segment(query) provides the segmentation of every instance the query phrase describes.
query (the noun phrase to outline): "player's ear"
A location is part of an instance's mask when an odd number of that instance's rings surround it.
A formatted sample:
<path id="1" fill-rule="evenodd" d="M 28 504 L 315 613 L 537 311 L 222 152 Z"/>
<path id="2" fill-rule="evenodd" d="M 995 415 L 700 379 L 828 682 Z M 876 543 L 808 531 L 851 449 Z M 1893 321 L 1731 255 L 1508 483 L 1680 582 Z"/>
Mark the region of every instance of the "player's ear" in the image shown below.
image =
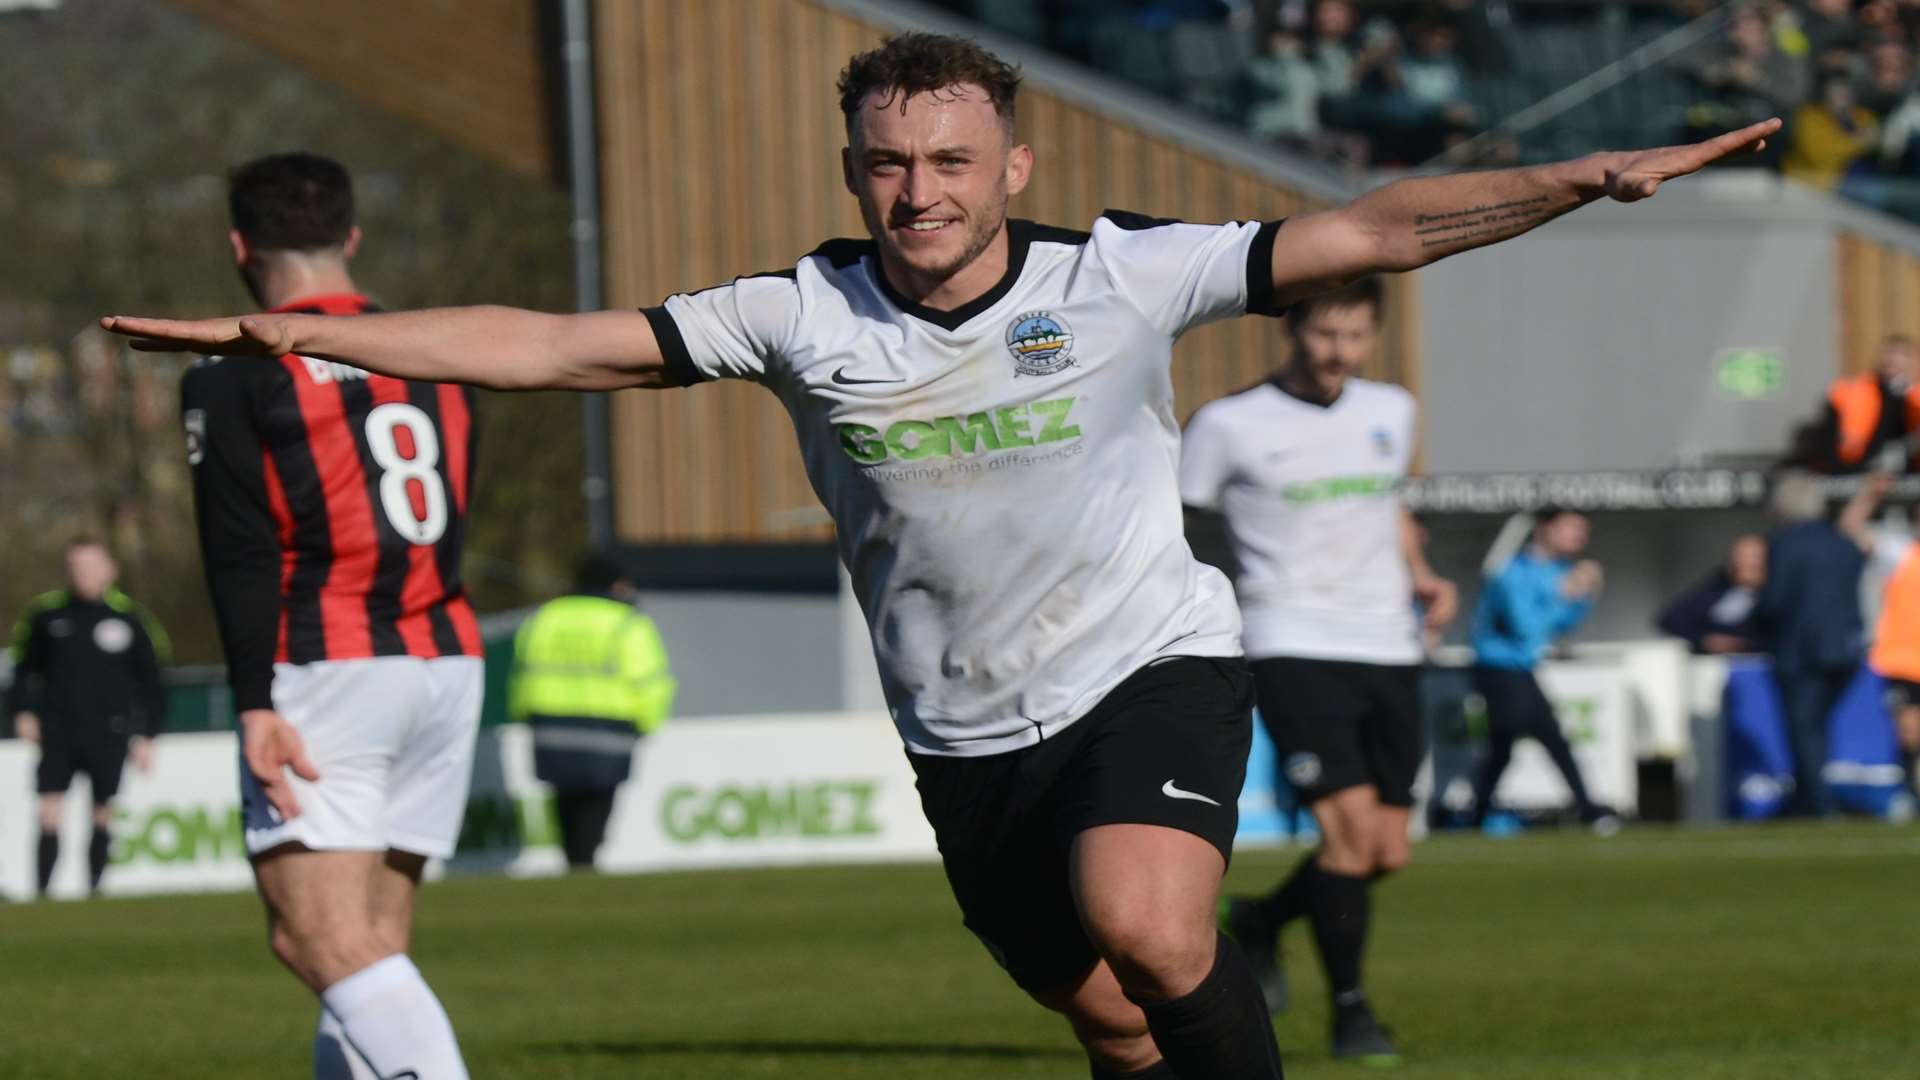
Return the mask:
<path id="1" fill-rule="evenodd" d="M 1017 195 L 1025 189 L 1031 176 L 1034 160 L 1034 156 L 1031 147 L 1026 144 L 1018 144 L 1009 151 L 1007 161 L 1007 186 L 1009 195 Z"/>
<path id="2" fill-rule="evenodd" d="M 841 152 L 841 160 L 843 172 L 843 181 L 849 193 L 857 197 L 860 193 L 856 185 L 853 155 L 853 149 L 849 146 L 843 148 Z"/>
<path id="3" fill-rule="evenodd" d="M 344 259 L 352 259 L 356 254 L 362 238 L 362 231 L 357 225 L 351 227 L 342 248 L 342 255 Z"/>
<path id="4" fill-rule="evenodd" d="M 251 252 L 245 237 L 237 230 L 230 230 L 228 234 L 236 265 L 244 267 L 248 263 Z"/>

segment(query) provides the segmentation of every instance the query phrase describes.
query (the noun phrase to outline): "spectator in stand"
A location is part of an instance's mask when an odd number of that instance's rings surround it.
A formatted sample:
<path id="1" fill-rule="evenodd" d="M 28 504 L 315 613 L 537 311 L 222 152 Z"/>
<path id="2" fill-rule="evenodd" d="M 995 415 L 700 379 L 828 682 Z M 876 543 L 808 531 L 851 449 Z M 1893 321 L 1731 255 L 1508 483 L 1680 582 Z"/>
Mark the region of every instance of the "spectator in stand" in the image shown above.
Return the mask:
<path id="1" fill-rule="evenodd" d="M 1573 631 L 1591 612 L 1605 581 L 1600 563 L 1583 557 L 1590 537 L 1590 521 L 1585 515 L 1565 509 L 1544 509 L 1537 515 L 1530 543 L 1487 580 L 1473 621 L 1474 686 L 1485 702 L 1489 728 L 1489 749 L 1475 782 L 1475 815 L 1484 824 L 1518 738 L 1532 737 L 1539 741 L 1563 776 L 1582 821 L 1603 836 L 1619 831 L 1620 821 L 1612 809 L 1592 800 L 1552 704 L 1539 684 L 1534 671 L 1558 639 Z"/>
<path id="2" fill-rule="evenodd" d="M 1767 576 L 1767 542 L 1763 536 L 1751 534 L 1738 537 L 1730 548 L 1724 565 L 1716 569 L 1709 577 L 1668 604 L 1657 620 L 1660 631 L 1686 641 L 1696 655 L 1725 655 L 1759 651 L 1759 629 L 1755 617 L 1758 598 Z"/>
<path id="3" fill-rule="evenodd" d="M 1870 154 L 1879 141 L 1876 115 L 1858 102 L 1853 80 L 1845 74 L 1832 73 L 1822 76 L 1819 100 L 1798 107 L 1787 128 L 1789 145 L 1780 167 L 1787 176 L 1822 190 L 1834 190 L 1856 163 Z"/>
<path id="4" fill-rule="evenodd" d="M 1358 23 L 1356 10 L 1350 0 L 1318 0 L 1314 5 L 1307 54 L 1317 76 L 1317 82 L 1323 95 L 1333 99 L 1342 99 L 1354 93 L 1357 88 L 1356 62 L 1354 39 Z"/>
<path id="5" fill-rule="evenodd" d="M 1867 526 L 1877 499 L 1874 485 L 1864 485 L 1836 522 L 1827 521 L 1825 495 L 1814 476 L 1798 471 L 1781 473 L 1775 484 L 1772 509 L 1779 526 L 1769 540 L 1768 570 L 1755 615 L 1780 687 L 1794 759 L 1795 787 L 1787 812 L 1803 816 L 1828 816 L 1835 810 L 1821 773 L 1826 759 L 1827 719 L 1864 660 L 1860 581 L 1872 540 Z"/>
<path id="6" fill-rule="evenodd" d="M 1866 75 L 1861 81 L 1858 95 L 1860 104 L 1882 120 L 1892 115 L 1906 99 L 1913 86 L 1914 67 L 1911 48 L 1897 41 L 1883 40 L 1873 45 L 1866 53 Z"/>
<path id="7" fill-rule="evenodd" d="M 1920 175 L 1920 93 L 1910 93 L 1883 123 L 1880 144 L 1880 164 L 1883 170 L 1907 176 Z"/>
<path id="8" fill-rule="evenodd" d="M 1265 53 L 1249 62 L 1246 75 L 1252 102 L 1248 116 L 1248 129 L 1259 138 L 1304 149 L 1321 133 L 1320 108 L 1321 92 L 1315 68 L 1307 56 L 1305 41 L 1296 31 L 1282 27 L 1267 35 Z"/>
<path id="9" fill-rule="evenodd" d="M 1912 462 L 1914 433 L 1920 430 L 1920 351 L 1912 340 L 1902 335 L 1893 335 L 1883 340 L 1874 371 L 1837 379 L 1828 389 L 1826 411 L 1817 430 L 1825 471 L 1844 474 L 1876 470 L 1898 473 L 1909 471 Z"/>
<path id="10" fill-rule="evenodd" d="M 1805 9 L 1799 16 L 1800 28 L 1812 56 L 1819 57 L 1834 49 L 1852 51 L 1861 43 L 1861 31 L 1853 17 L 1852 0 L 1806 0 Z"/>
<path id="11" fill-rule="evenodd" d="M 1414 148 L 1418 159 L 1423 160 L 1441 151 L 1447 143 L 1472 131 L 1477 117 L 1468 95 L 1467 73 L 1458 55 L 1458 32 L 1451 24 L 1435 20 L 1416 25 L 1410 33 L 1411 49 L 1399 63 L 1405 93 L 1416 109 L 1415 129 L 1429 134 L 1436 145 Z"/>
<path id="12" fill-rule="evenodd" d="M 1720 130 L 1773 117 L 1790 115 L 1807 97 L 1807 65 L 1779 49 L 1765 17 L 1756 7 L 1742 7 L 1729 21 L 1725 39 L 1708 50 L 1688 71 L 1701 97 L 1687 112 L 1688 127 L 1695 131 Z M 1746 158 L 1749 163 L 1766 163 L 1767 154 Z"/>
<path id="13" fill-rule="evenodd" d="M 1427 158 L 1426 146 L 1442 144 L 1428 125 L 1434 117 L 1430 108 L 1413 97 L 1407 85 L 1404 42 L 1398 29 L 1388 21 L 1377 18 L 1369 21 L 1362 33 L 1361 46 L 1355 58 L 1356 92 L 1351 101 L 1352 124 L 1370 135 L 1374 142 L 1374 163 L 1413 165 Z"/>
<path id="14" fill-rule="evenodd" d="M 1904 42 L 1908 40 L 1908 30 L 1898 8 L 1889 0 L 1865 0 L 1855 10 L 1855 22 L 1861 29 L 1863 41 L 1889 39 Z"/>

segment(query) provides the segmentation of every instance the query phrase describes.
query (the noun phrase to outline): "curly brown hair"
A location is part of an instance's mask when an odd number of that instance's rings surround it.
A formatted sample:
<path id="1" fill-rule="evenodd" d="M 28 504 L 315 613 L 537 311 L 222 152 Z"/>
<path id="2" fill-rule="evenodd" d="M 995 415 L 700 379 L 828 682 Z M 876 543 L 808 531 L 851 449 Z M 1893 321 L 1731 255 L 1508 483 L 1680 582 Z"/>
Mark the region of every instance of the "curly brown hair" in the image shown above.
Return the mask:
<path id="1" fill-rule="evenodd" d="M 837 81 L 841 109 L 851 134 L 858 111 L 871 92 L 888 92 L 887 103 L 964 84 L 976 85 L 984 89 L 1010 136 L 1015 122 L 1015 99 L 1022 79 L 1018 69 L 995 56 L 969 38 L 920 32 L 908 32 L 892 36 L 877 47 L 853 56 Z"/>

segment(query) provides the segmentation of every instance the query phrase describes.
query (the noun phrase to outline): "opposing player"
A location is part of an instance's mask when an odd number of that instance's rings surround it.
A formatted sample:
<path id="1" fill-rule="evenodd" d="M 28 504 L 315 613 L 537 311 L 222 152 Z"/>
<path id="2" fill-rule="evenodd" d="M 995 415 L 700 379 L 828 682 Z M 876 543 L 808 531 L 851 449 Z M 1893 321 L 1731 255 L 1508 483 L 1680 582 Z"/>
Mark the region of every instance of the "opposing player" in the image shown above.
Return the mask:
<path id="1" fill-rule="evenodd" d="M 1297 302 L 1287 316 L 1293 347 L 1290 359 L 1269 381 L 1199 409 L 1186 429 L 1180 471 L 1182 499 L 1197 511 L 1222 513 L 1240 570 L 1236 587 L 1261 717 L 1276 746 L 1282 772 L 1313 810 L 1323 841 L 1283 885 L 1265 897 L 1230 900 L 1226 928 L 1246 950 L 1276 1011 L 1286 1004 L 1284 974 L 1276 961 L 1279 929 L 1297 917 L 1310 919 L 1333 999 L 1333 1055 L 1381 1064 L 1397 1060 L 1393 1041 L 1374 1018 L 1360 979 L 1373 883 L 1406 865 L 1414 780 L 1424 755 L 1418 692 L 1423 633 L 1442 630 L 1457 610 L 1457 589 L 1430 569 L 1397 488 L 1411 461 L 1416 434 L 1416 402 L 1404 388 L 1357 377 L 1377 353 L 1383 313 L 1379 283 L 1371 278 Z"/>
<path id="2" fill-rule="evenodd" d="M 267 912 L 274 954 L 323 1001 L 315 1048 L 315 1077 L 406 1076 L 429 1080 L 467 1076 L 455 1036 L 441 1004 L 407 956 L 416 888 L 427 859 L 451 855 L 463 820 L 482 695 L 481 640 L 459 574 L 474 440 L 469 390 L 389 377 L 284 349 L 271 361 L 211 358 L 188 371 L 181 391 L 203 556 L 243 732 L 242 792 L 245 838 Z M 303 153 L 254 160 L 232 174 L 232 250 L 247 288 L 268 311 L 345 323 L 373 308 L 351 281 L 347 263 L 359 245 L 349 176 L 337 163 Z"/>
<path id="3" fill-rule="evenodd" d="M 965 921 L 1022 987 L 1067 1017 L 1101 1077 L 1257 1080 L 1282 1074 L 1258 980 L 1237 947 L 1221 947 L 1213 921 L 1251 734 L 1251 692 L 1229 583 L 1193 560 L 1183 537 L 1170 371 L 1173 341 L 1191 326 L 1252 311 L 1265 313 L 1369 271 L 1406 269 L 1517 233 L 1607 194 L 1630 200 L 1772 133 L 1769 123 L 1699 146 L 1595 157 L 1543 168 L 1405 181 L 1334 211 L 1281 222 L 1190 225 L 1111 213 L 1082 233 L 1007 219 L 1008 200 L 1027 186 L 1035 157 L 1013 137 L 1017 72 L 965 39 L 906 33 L 852 59 L 839 84 L 849 143 L 842 161 L 871 237 L 829 242 L 790 269 L 671 298 L 655 309 L 554 316 L 490 306 L 336 319 L 280 314 L 189 322 L 111 317 L 103 323 L 147 348 L 315 356 L 408 378 L 460 380 L 503 389 L 669 387 L 734 377 L 763 383 L 789 407 L 813 486 L 836 522 L 839 548 L 870 626 L 881 678 Z"/>

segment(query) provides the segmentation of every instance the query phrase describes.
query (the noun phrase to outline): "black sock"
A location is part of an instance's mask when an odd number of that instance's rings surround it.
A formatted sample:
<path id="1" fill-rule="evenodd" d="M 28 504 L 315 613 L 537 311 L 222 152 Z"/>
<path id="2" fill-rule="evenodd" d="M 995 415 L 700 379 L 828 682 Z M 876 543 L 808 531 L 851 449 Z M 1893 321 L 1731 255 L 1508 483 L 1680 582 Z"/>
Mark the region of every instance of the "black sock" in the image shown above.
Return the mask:
<path id="1" fill-rule="evenodd" d="M 1361 969 L 1370 912 L 1370 879 L 1332 873 L 1324 870 L 1318 872 L 1312 898 L 1312 926 L 1335 1004 L 1357 997 L 1361 990 Z"/>
<path id="2" fill-rule="evenodd" d="M 39 891 L 42 895 L 47 892 L 58 857 L 59 847 L 58 832 L 41 831 L 39 838 L 37 854 L 38 886 Z"/>
<path id="3" fill-rule="evenodd" d="M 1311 910 L 1310 900 L 1318 870 L 1317 862 L 1318 852 L 1314 851 L 1301 861 L 1287 881 L 1258 901 L 1260 908 L 1277 929 L 1292 920 L 1309 914 Z"/>
<path id="4" fill-rule="evenodd" d="M 1092 1065 L 1091 1080 L 1179 1080 L 1178 1076 L 1164 1059 L 1154 1065 L 1139 1071 L 1124 1073 L 1111 1072 L 1096 1064 Z"/>
<path id="5" fill-rule="evenodd" d="M 97 892 L 109 860 L 111 840 L 109 829 L 96 826 L 92 831 L 89 848 L 90 887 Z"/>
<path id="6" fill-rule="evenodd" d="M 1211 971 L 1198 987 L 1182 998 L 1165 1002 L 1138 1002 L 1146 1016 L 1151 1033 L 1169 1068 L 1185 1080 L 1283 1080 L 1284 1075 L 1273 1026 L 1257 977 L 1241 950 L 1222 935 L 1216 942 L 1216 957 Z"/>
<path id="7" fill-rule="evenodd" d="M 1915 770 L 1920 763 L 1920 752 L 1903 749 L 1901 753 L 1904 781 L 1909 794 L 1915 793 L 1916 789 L 1920 789 L 1920 774 Z"/>

